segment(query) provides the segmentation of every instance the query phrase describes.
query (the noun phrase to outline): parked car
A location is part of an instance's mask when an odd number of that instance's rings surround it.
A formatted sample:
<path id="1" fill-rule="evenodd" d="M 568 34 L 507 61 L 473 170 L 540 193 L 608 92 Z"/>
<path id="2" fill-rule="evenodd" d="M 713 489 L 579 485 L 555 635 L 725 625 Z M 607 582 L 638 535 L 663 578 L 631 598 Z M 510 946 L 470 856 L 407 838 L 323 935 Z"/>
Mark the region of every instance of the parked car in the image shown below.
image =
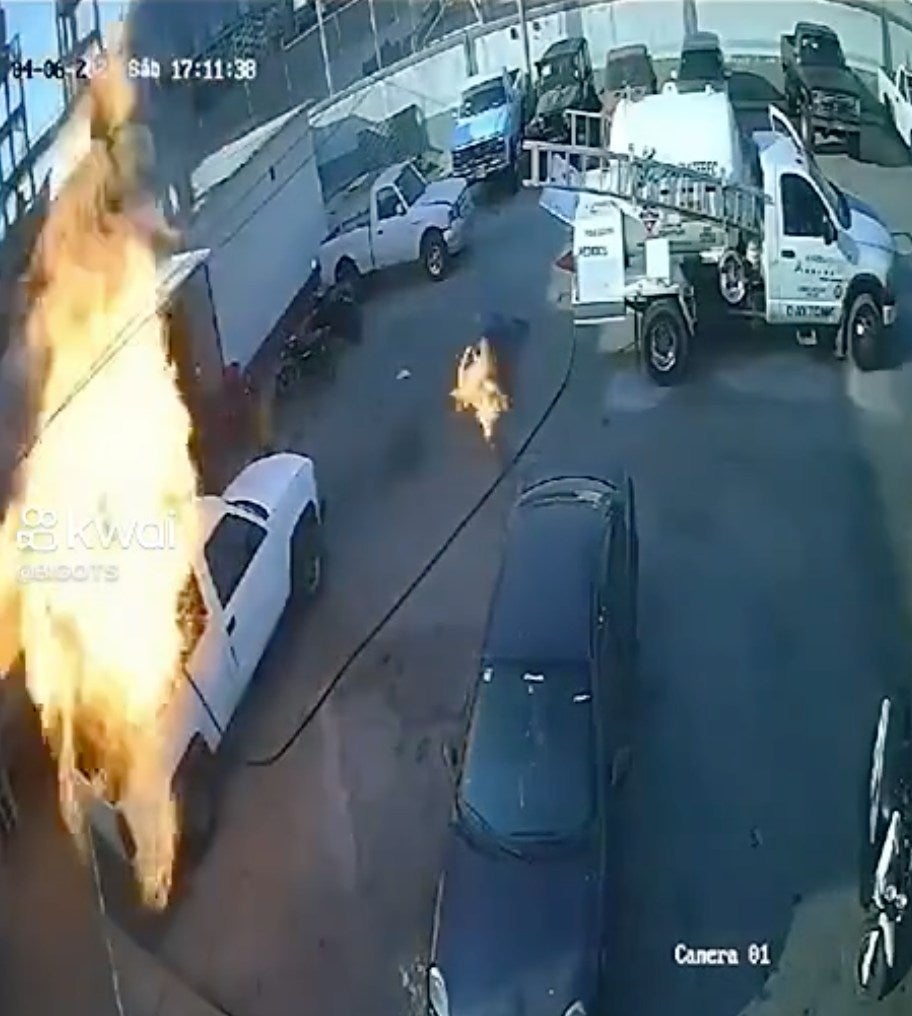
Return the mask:
<path id="1" fill-rule="evenodd" d="M 848 66 L 837 34 L 827 25 L 799 21 L 792 34 L 783 35 L 781 41 L 781 60 L 785 83 L 785 96 L 789 114 L 798 119 L 801 137 L 806 147 L 812 151 L 818 136 L 843 140 L 850 155 L 857 159 L 860 149 L 861 121 L 861 84 Z"/>
<path id="2" fill-rule="evenodd" d="M 495 75 L 488 74 L 471 77 L 463 89 L 451 140 L 453 172 L 471 183 L 495 176 L 505 177 L 514 191 L 520 184 L 519 163 L 522 142 L 524 97 L 519 75 L 504 68 Z"/>
<path id="3" fill-rule="evenodd" d="M 602 110 L 606 119 L 610 120 L 619 101 L 623 98 L 638 100 L 649 94 L 655 94 L 657 90 L 657 77 L 646 45 L 630 45 L 611 49 L 606 56 L 605 83 L 602 95 Z"/>
<path id="4" fill-rule="evenodd" d="M 552 44 L 536 63 L 535 103 L 531 119 L 526 129 L 526 136 L 532 139 L 566 143 L 570 141 L 570 130 L 565 114 L 569 109 L 597 112 L 601 109 L 601 101 L 596 90 L 588 45 L 584 38 L 567 38 Z"/>
<path id="5" fill-rule="evenodd" d="M 169 767 L 178 808 L 182 856 L 198 860 L 214 832 L 217 812 L 214 779 L 215 754 L 232 718 L 246 692 L 278 622 L 292 598 L 309 599 L 317 594 L 322 578 L 322 526 L 324 514 L 311 459 L 295 453 L 279 453 L 256 460 L 240 472 L 221 496 L 205 496 L 198 500 L 203 543 L 191 570 L 179 607 L 186 636 L 182 662 L 184 679 L 175 682 L 173 693 L 160 718 L 165 765 Z M 78 792 L 93 826 L 120 855 L 130 860 L 136 850 L 130 821 L 147 804 L 110 780 L 105 787 L 94 763 L 91 743 L 77 745 L 80 770 Z"/>
<path id="6" fill-rule="evenodd" d="M 878 99 L 885 109 L 889 120 L 907 147 L 912 151 L 912 71 L 905 63 L 897 67 L 892 76 L 888 76 L 883 70 L 878 69 Z"/>
<path id="7" fill-rule="evenodd" d="M 632 483 L 568 476 L 539 482 L 519 496 L 508 527 L 504 560 L 493 596 L 464 741 L 444 751 L 455 781 L 454 805 L 435 911 L 428 979 L 430 1013 L 435 1016 L 496 1012 L 582 1016 L 607 1012 L 604 977 L 610 955 L 608 882 L 611 800 L 623 773 L 624 695 L 636 661 L 638 544 Z"/>
<path id="8" fill-rule="evenodd" d="M 708 88 L 719 90 L 727 89 L 729 76 L 719 38 L 715 33 L 702 31 L 690 34 L 684 40 L 677 68 L 673 70 L 671 76 L 679 92 L 702 91 Z"/>
<path id="9" fill-rule="evenodd" d="M 459 253 L 468 242 L 474 208 L 467 182 L 454 176 L 429 183 L 411 161 L 390 166 L 346 196 L 357 209 L 322 242 L 319 255 L 323 285 L 342 284 L 357 294 L 363 276 L 397 265 L 420 261 L 429 277 L 437 282 L 447 275 L 451 257 Z"/>

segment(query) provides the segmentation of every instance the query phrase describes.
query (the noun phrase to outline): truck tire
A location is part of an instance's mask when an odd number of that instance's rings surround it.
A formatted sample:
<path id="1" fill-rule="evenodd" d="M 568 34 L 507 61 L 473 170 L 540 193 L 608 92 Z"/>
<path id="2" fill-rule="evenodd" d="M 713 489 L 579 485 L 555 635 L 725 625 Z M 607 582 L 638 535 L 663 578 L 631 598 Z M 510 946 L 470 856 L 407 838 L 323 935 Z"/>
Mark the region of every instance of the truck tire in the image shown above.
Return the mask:
<path id="1" fill-rule="evenodd" d="M 647 307 L 641 322 L 641 339 L 645 366 L 651 380 L 658 386 L 667 387 L 680 381 L 686 369 L 689 359 L 691 338 L 689 329 L 679 305 L 675 299 L 657 299 Z"/>
<path id="2" fill-rule="evenodd" d="M 857 368 L 861 371 L 873 371 L 883 364 L 884 357 L 884 331 L 880 307 L 871 293 L 863 292 L 853 298 L 845 323 L 848 350 Z"/>
<path id="3" fill-rule="evenodd" d="M 292 595 L 297 602 L 308 602 L 313 600 L 322 588 L 323 574 L 324 546 L 322 527 L 312 507 L 308 507 L 299 520 L 292 536 L 291 555 L 292 575 L 291 573 Z"/>
<path id="4" fill-rule="evenodd" d="M 806 109 L 801 111 L 799 122 L 799 132 L 802 140 L 808 152 L 814 152 L 815 142 L 815 134 L 811 118 L 809 113 Z"/>
<path id="5" fill-rule="evenodd" d="M 192 867 L 200 862 L 208 849 L 215 832 L 217 813 L 215 757 L 198 734 L 191 744 L 180 765 L 174 780 L 174 793 L 177 806 L 180 837 L 180 857 L 183 863 Z"/>
<path id="6" fill-rule="evenodd" d="M 437 282 L 441 281 L 447 276 L 449 265 L 449 252 L 444 239 L 439 230 L 433 229 L 427 232 L 422 240 L 421 247 L 421 260 L 426 273 L 431 280 Z"/>
<path id="7" fill-rule="evenodd" d="M 339 287 L 347 289 L 351 294 L 353 299 L 357 300 L 361 295 L 362 278 L 356 264 L 350 259 L 346 257 L 338 263 L 335 273 L 335 282 Z"/>

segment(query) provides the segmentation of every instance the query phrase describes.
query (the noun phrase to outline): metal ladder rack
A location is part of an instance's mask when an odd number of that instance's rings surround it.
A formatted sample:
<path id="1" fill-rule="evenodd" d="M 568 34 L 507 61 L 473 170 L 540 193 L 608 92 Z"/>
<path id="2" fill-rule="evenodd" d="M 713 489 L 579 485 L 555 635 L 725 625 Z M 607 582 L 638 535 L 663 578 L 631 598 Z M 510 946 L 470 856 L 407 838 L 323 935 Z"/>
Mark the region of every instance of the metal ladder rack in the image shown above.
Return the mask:
<path id="1" fill-rule="evenodd" d="M 526 140 L 523 147 L 530 153 L 529 178 L 524 182 L 526 187 L 551 188 L 609 196 L 647 208 L 678 213 L 683 216 L 709 221 L 754 236 L 762 236 L 764 213 L 768 198 L 762 189 L 740 184 L 724 183 L 717 178 L 687 167 L 660 162 L 655 159 L 610 151 L 600 145 L 535 141 Z M 601 115 L 573 111 L 568 115 L 571 119 L 571 137 L 578 136 L 578 119 L 591 119 L 599 124 L 586 124 L 586 131 L 598 128 L 597 139 L 601 137 Z"/>

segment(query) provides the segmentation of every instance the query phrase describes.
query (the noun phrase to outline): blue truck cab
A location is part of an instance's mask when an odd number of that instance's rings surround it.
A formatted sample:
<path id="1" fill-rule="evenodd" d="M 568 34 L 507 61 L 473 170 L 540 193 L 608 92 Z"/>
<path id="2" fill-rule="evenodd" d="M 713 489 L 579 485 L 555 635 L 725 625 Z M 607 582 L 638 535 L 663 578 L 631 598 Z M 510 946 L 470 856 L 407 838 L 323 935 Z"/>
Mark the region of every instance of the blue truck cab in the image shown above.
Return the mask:
<path id="1" fill-rule="evenodd" d="M 495 176 L 506 178 L 512 186 L 518 187 L 523 121 L 523 89 L 519 73 L 502 68 L 499 72 L 476 75 L 468 79 L 462 92 L 451 141 L 453 173 L 471 183 Z"/>

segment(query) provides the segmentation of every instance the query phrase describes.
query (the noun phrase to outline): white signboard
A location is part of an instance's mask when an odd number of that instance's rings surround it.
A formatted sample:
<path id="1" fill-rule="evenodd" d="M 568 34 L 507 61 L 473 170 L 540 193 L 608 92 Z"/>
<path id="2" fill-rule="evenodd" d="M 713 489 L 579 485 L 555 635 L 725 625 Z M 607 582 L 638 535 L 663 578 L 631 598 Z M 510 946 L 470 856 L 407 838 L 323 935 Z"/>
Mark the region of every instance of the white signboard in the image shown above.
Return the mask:
<path id="1" fill-rule="evenodd" d="M 624 312 L 624 297 L 625 283 L 623 218 L 621 210 L 612 199 L 588 194 L 581 194 L 577 205 L 573 235 L 573 251 L 575 266 L 573 293 L 573 307 L 601 306 L 605 308 L 604 317 L 622 316 Z"/>

